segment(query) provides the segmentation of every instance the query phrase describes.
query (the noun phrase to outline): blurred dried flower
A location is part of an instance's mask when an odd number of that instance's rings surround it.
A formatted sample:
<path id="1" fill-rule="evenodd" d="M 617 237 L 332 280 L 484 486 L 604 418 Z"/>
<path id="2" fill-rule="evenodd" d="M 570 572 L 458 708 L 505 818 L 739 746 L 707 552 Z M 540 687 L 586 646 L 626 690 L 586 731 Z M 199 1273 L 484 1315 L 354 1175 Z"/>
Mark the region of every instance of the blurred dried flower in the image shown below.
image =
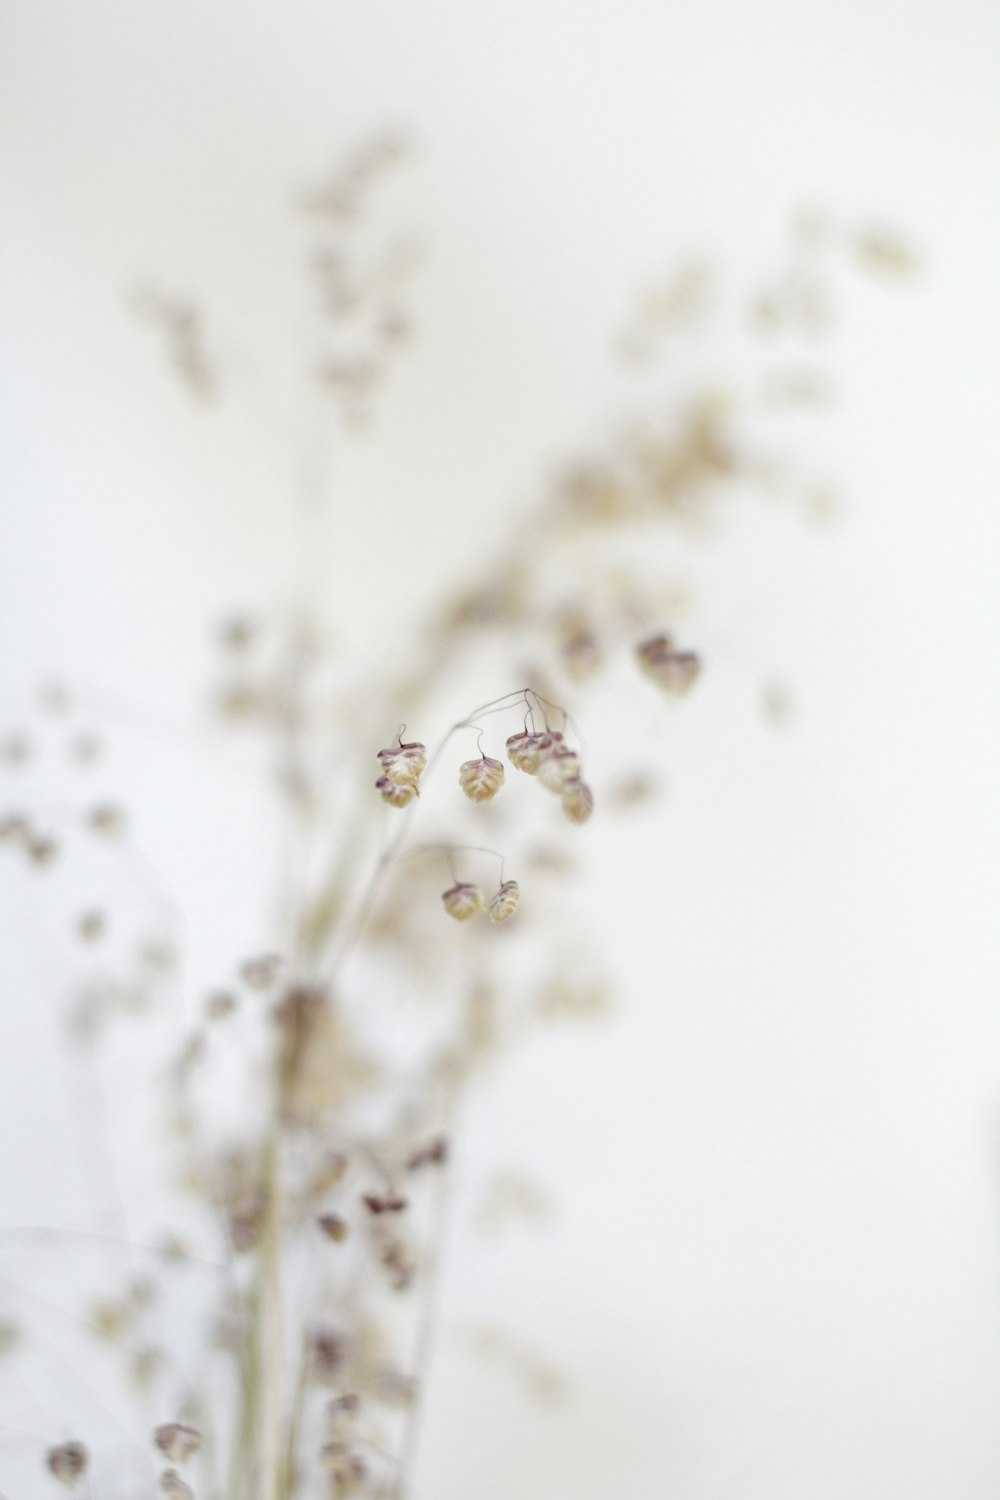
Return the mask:
<path id="1" fill-rule="evenodd" d="M 570 821 L 579 824 L 586 822 L 592 814 L 594 803 L 593 794 L 588 784 L 577 776 L 567 781 L 562 791 L 562 807 Z"/>
<path id="2" fill-rule="evenodd" d="M 159 1482 L 159 1486 L 162 1492 L 173 1500 L 193 1500 L 194 1491 L 172 1467 L 162 1471 Z"/>
<path id="3" fill-rule="evenodd" d="M 73 1488 L 84 1475 L 87 1469 L 89 1455 L 85 1446 L 80 1441 L 70 1441 L 50 1449 L 47 1455 L 47 1464 L 52 1474 L 61 1482 L 69 1488 Z"/>
<path id="4" fill-rule="evenodd" d="M 478 886 L 468 883 L 459 882 L 444 892 L 441 898 L 447 913 L 458 921 L 466 921 L 484 910 L 484 897 Z"/>
<path id="5" fill-rule="evenodd" d="M 154 1433 L 154 1441 L 157 1447 L 171 1463 L 184 1463 L 202 1447 L 202 1435 L 198 1430 L 190 1425 L 178 1422 L 168 1422 L 157 1427 Z"/>
<path id="6" fill-rule="evenodd" d="M 674 648 L 668 635 L 659 634 L 641 643 L 636 649 L 639 664 L 645 673 L 668 693 L 678 697 L 688 692 L 700 674 L 701 664 L 696 654 L 689 651 L 679 651 Z"/>
<path id="7" fill-rule="evenodd" d="M 537 775 L 540 783 L 548 790 L 556 794 L 561 794 L 572 779 L 578 779 L 580 770 L 580 757 L 576 752 L 564 746 L 557 745 L 539 764 Z"/>
<path id="8" fill-rule="evenodd" d="M 376 779 L 375 786 L 385 802 L 394 807 L 403 808 L 409 805 L 418 794 L 415 782 L 400 784 L 391 780 L 387 774 Z"/>
<path id="9" fill-rule="evenodd" d="M 520 896 L 518 883 L 512 879 L 503 883 L 491 900 L 489 907 L 490 921 L 497 924 L 507 922 L 514 914 L 518 907 Z"/>

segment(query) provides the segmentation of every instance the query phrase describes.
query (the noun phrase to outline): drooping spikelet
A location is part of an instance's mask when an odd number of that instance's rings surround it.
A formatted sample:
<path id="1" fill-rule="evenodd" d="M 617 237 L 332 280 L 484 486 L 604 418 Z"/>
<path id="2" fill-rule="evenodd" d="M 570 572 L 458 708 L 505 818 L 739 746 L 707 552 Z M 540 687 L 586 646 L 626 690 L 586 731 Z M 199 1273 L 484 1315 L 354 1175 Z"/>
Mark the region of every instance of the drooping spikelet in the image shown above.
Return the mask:
<path id="1" fill-rule="evenodd" d="M 470 883 L 459 882 L 444 892 L 441 898 L 446 912 L 456 920 L 465 921 L 483 911 L 485 905 L 483 895 L 478 886 Z"/>
<path id="2" fill-rule="evenodd" d="M 384 801 L 393 807 L 404 808 L 418 795 L 415 784 L 400 785 L 392 781 L 386 774 L 377 779 L 375 786 L 380 793 Z"/>
<path id="3" fill-rule="evenodd" d="M 160 1476 L 159 1485 L 162 1492 L 172 1500 L 193 1500 L 194 1491 L 173 1468 L 167 1468 Z"/>
<path id="4" fill-rule="evenodd" d="M 569 781 L 579 776 L 580 768 L 580 757 L 576 752 L 564 746 L 556 746 L 541 762 L 537 773 L 539 782 L 548 790 L 556 794 L 561 794 Z"/>
<path id="5" fill-rule="evenodd" d="M 202 1434 L 194 1427 L 178 1422 L 170 1422 L 159 1426 L 154 1432 L 154 1441 L 162 1453 L 173 1463 L 183 1463 L 201 1448 Z"/>
<path id="6" fill-rule="evenodd" d="M 504 783 L 505 775 L 502 762 L 484 755 L 478 759 L 464 762 L 460 769 L 459 782 L 467 797 L 474 802 L 490 801 Z"/>
<path id="7" fill-rule="evenodd" d="M 562 793 L 562 807 L 567 817 L 573 822 L 579 824 L 585 823 L 592 814 L 594 802 L 593 794 L 587 783 L 577 775 L 567 782 Z"/>
<path id="8" fill-rule="evenodd" d="M 427 763 L 427 754 L 425 746 L 417 741 L 383 749 L 378 752 L 378 758 L 383 775 L 394 785 L 402 787 L 416 787 Z"/>
<path id="9" fill-rule="evenodd" d="M 635 650 L 642 671 L 672 696 L 682 696 L 692 687 L 702 669 L 699 657 L 693 652 L 675 650 L 668 635 L 659 634 L 641 643 Z"/>
<path id="10" fill-rule="evenodd" d="M 508 758 L 516 768 L 528 774 L 536 774 L 544 760 L 556 749 L 562 746 L 563 736 L 557 731 L 546 730 L 539 732 L 523 731 L 510 736 L 506 743 Z"/>
<path id="11" fill-rule="evenodd" d="M 179 1422 L 168 1422 L 157 1427 L 154 1433 L 154 1440 L 157 1447 L 171 1463 L 183 1463 L 201 1448 L 202 1435 L 195 1427 Z"/>
<path id="12" fill-rule="evenodd" d="M 89 1457 L 87 1448 L 79 1441 L 70 1441 L 48 1450 L 47 1462 L 50 1472 L 68 1488 L 73 1488 L 86 1472 Z"/>
<path id="13" fill-rule="evenodd" d="M 509 880 L 502 883 L 489 905 L 489 915 L 491 922 L 498 924 L 506 922 L 514 915 L 519 903 L 519 884 L 513 880 Z"/>

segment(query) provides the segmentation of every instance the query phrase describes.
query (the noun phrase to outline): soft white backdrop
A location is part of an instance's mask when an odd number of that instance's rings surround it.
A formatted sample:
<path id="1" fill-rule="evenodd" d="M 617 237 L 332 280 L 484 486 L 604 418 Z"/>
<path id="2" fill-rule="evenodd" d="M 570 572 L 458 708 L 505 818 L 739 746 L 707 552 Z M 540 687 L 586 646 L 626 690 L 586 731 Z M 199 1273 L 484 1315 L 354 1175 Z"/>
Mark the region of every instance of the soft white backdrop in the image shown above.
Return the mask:
<path id="1" fill-rule="evenodd" d="M 345 467 L 330 561 L 330 611 L 345 647 L 362 649 L 377 616 L 409 613 L 481 545 L 458 513 L 522 503 L 548 463 L 603 429 L 621 397 L 606 355 L 629 291 L 677 254 L 706 247 L 736 267 L 763 263 L 794 203 L 901 224 L 922 253 L 926 274 L 906 295 L 858 294 L 840 348 L 847 400 L 827 449 L 847 499 L 840 524 L 812 534 L 786 514 L 744 512 L 693 557 L 714 666 L 675 732 L 669 800 L 655 819 L 619 830 L 605 892 L 623 1003 L 610 1023 L 541 1040 L 495 1082 L 470 1123 L 468 1159 L 530 1160 L 559 1204 L 552 1222 L 488 1246 L 470 1236 L 455 1245 L 423 1457 L 420 1500 L 589 1497 L 994 1500 L 1000 1486 L 1000 1063 L 998 590 L 1000 11 L 986 0 L 793 4 L 788 0 L 534 4 L 129 3 L 8 0 L 0 14 L 3 353 L 0 680 L 11 704 L 52 673 L 170 717 L 204 680 L 204 633 L 223 605 L 280 598 L 295 568 L 293 416 L 282 404 L 298 319 L 289 202 L 342 147 L 387 120 L 413 128 L 421 153 L 399 202 L 429 252 L 414 295 L 422 339 L 393 380 L 370 455 Z M 144 277 L 203 297 L 247 378 L 249 410 L 193 418 L 124 303 Z M 3 1222 L 39 1218 L 45 1153 L 60 1147 L 34 1096 L 48 1037 L 13 959 L 4 967 Z M 567 1375 L 566 1400 L 544 1411 L 467 1346 L 469 1321 L 502 1320 Z M 242 799 L 174 764 L 144 828 L 169 873 L 199 868 L 199 808 L 183 798 Z M 799 711 L 780 736 L 761 721 L 756 696 L 769 674 L 792 684 Z M 254 835 L 240 831 L 237 869 L 248 862 Z"/>

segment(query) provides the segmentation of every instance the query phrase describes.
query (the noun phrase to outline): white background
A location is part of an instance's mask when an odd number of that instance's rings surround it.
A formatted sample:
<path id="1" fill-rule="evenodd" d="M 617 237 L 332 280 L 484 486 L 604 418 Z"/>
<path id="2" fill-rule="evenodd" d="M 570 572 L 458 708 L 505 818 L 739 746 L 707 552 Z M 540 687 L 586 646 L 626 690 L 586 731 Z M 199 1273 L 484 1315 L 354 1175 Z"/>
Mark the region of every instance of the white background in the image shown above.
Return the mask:
<path id="1" fill-rule="evenodd" d="M 523 503 L 550 462 L 601 432 L 622 406 L 607 350 L 630 291 L 678 254 L 707 247 L 736 269 L 763 264 L 794 204 L 818 201 L 839 216 L 899 223 L 920 250 L 925 274 L 906 293 L 857 293 L 840 348 L 846 403 L 826 448 L 846 499 L 841 521 L 819 534 L 767 509 L 734 517 L 693 559 L 716 660 L 672 745 L 667 804 L 620 832 L 599 887 L 622 1001 L 612 1021 L 534 1043 L 481 1100 L 466 1151 L 530 1163 L 558 1203 L 553 1220 L 488 1246 L 469 1234 L 456 1242 L 424 1446 L 419 1500 L 636 1496 L 692 1500 L 825 1500 L 831 1497 L 992 1500 L 1000 1488 L 1000 1110 L 998 887 L 997 488 L 1000 12 L 985 0 L 821 3 L 408 4 L 7 3 L 1 13 L 3 350 L 0 678 L 12 704 L 50 673 L 169 715 L 202 683 L 204 634 L 222 606 L 280 598 L 295 567 L 294 472 L 283 378 L 296 352 L 292 198 L 341 148 L 387 120 L 413 128 L 421 155 L 401 201 L 429 251 L 415 298 L 422 339 L 393 381 L 369 455 L 346 464 L 329 575 L 330 610 L 346 650 L 361 650 L 386 610 L 405 618 L 477 552 L 464 512 Z M 204 297 L 247 379 L 249 410 L 194 418 L 125 308 L 126 293 L 145 277 Z M 40 1162 L 59 1145 L 35 1098 L 46 1030 L 6 978 L 3 1222 L 43 1217 Z M 469 1321 L 500 1320 L 567 1376 L 566 1398 L 543 1411 L 501 1371 L 469 1353 Z M 144 827 L 168 870 L 199 864 L 198 832 L 182 801 L 195 772 L 174 769 Z M 761 722 L 756 694 L 770 674 L 792 684 L 798 712 L 781 735 Z"/>

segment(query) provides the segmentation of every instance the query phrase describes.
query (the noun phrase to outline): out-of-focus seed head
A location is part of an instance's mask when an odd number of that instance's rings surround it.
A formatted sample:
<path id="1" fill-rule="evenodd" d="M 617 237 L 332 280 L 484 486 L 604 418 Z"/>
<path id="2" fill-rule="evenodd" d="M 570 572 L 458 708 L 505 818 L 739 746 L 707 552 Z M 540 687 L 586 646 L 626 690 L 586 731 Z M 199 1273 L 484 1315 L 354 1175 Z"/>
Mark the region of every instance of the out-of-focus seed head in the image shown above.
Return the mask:
<path id="1" fill-rule="evenodd" d="M 194 1490 L 181 1477 L 175 1469 L 168 1468 L 160 1475 L 159 1486 L 162 1492 L 173 1500 L 193 1500 Z"/>
<path id="2" fill-rule="evenodd" d="M 32 757 L 32 744 L 24 735 L 12 734 L 0 740 L 0 763 L 11 766 L 19 766 L 24 764 Z"/>
<path id="3" fill-rule="evenodd" d="M 49 1450 L 47 1456 L 47 1464 L 50 1471 L 58 1480 L 69 1488 L 73 1488 L 85 1474 L 89 1457 L 87 1448 L 79 1441 L 70 1441 Z"/>
<path id="4" fill-rule="evenodd" d="M 569 781 L 579 776 L 580 768 L 580 757 L 576 752 L 563 746 L 557 746 L 540 763 L 537 774 L 539 782 L 548 790 L 556 794 L 561 794 Z"/>
<path id="5" fill-rule="evenodd" d="M 518 882 L 512 880 L 503 882 L 491 901 L 489 908 L 489 916 L 492 923 L 499 924 L 508 921 L 514 914 L 518 907 L 520 895 Z"/>
<path id="6" fill-rule="evenodd" d="M 343 1243 L 349 1233 L 349 1226 L 346 1220 L 340 1214 L 329 1212 L 318 1216 L 317 1225 L 326 1238 L 336 1243 Z"/>
<path id="7" fill-rule="evenodd" d="M 329 1384 L 333 1383 L 347 1355 L 347 1346 L 344 1337 L 337 1331 L 328 1328 L 319 1330 L 313 1334 L 310 1343 L 311 1367 L 314 1379 L 321 1384 Z"/>
<path id="8" fill-rule="evenodd" d="M 384 777 L 398 787 L 415 787 L 427 764 L 427 754 L 425 746 L 417 741 L 379 750 L 377 757 Z"/>
<path id="9" fill-rule="evenodd" d="M 79 916 L 77 923 L 77 932 L 80 939 L 85 942 L 97 942 L 105 935 L 107 927 L 107 921 L 104 913 L 96 909 L 86 911 Z"/>
<path id="10" fill-rule="evenodd" d="M 394 807 L 405 808 L 418 794 L 415 784 L 400 785 L 390 780 L 386 774 L 377 779 L 375 786 L 385 802 Z"/>
<path id="11" fill-rule="evenodd" d="M 78 765 L 90 765 L 100 757 L 102 752 L 102 743 L 96 734 L 84 732 L 74 737 L 70 744 L 69 749 L 70 756 Z"/>
<path id="12" fill-rule="evenodd" d="M 458 882 L 443 893 L 442 900 L 446 912 L 456 920 L 461 921 L 468 920 L 484 910 L 484 897 L 479 887 L 472 883 Z"/>
<path id="13" fill-rule="evenodd" d="M 601 664 L 601 653 L 597 642 L 592 634 L 583 628 L 570 633 L 564 641 L 561 650 L 564 667 L 572 678 L 577 681 L 582 681 L 591 676 Z"/>
<path id="14" fill-rule="evenodd" d="M 319 1193 L 325 1192 L 341 1183 L 346 1175 L 350 1165 L 348 1156 L 341 1150 L 333 1149 L 325 1152 L 312 1179 L 312 1191 Z"/>
<path id="15" fill-rule="evenodd" d="M 157 1447 L 171 1463 L 184 1463 L 199 1450 L 202 1444 L 202 1435 L 195 1427 L 179 1422 L 168 1422 L 157 1427 L 154 1433 L 154 1441 Z"/>
<path id="16" fill-rule="evenodd" d="M 208 1018 L 213 1021 L 223 1020 L 235 1011 L 238 1003 L 237 998 L 232 992 L 221 990 L 210 993 L 205 1002 L 205 1011 Z"/>
<path id="17" fill-rule="evenodd" d="M 591 816 L 594 804 L 593 794 L 587 783 L 577 775 L 567 782 L 562 793 L 562 805 L 564 813 L 570 821 L 579 824 L 585 823 Z"/>
<path id="18" fill-rule="evenodd" d="M 412 1152 L 408 1158 L 406 1164 L 408 1170 L 413 1171 L 432 1164 L 441 1165 L 446 1162 L 448 1155 L 448 1140 L 443 1136 L 438 1136 L 423 1146 L 419 1147 Z"/>
<path id="19" fill-rule="evenodd" d="M 494 797 L 504 783 L 505 777 L 504 767 L 500 761 L 484 755 L 477 759 L 464 762 L 460 768 L 459 783 L 468 798 L 476 803 L 490 800 Z"/>
<path id="20" fill-rule="evenodd" d="M 284 965 L 281 955 L 273 953 L 264 953 L 245 960 L 239 970 L 241 981 L 249 988 L 256 991 L 264 991 L 272 987 L 280 978 Z"/>
<path id="21" fill-rule="evenodd" d="M 91 831 L 106 837 L 120 837 L 125 831 L 127 822 L 124 810 L 115 804 L 103 803 L 93 807 L 87 815 L 87 821 Z"/>
<path id="22" fill-rule="evenodd" d="M 32 835 L 31 826 L 27 817 L 19 813 L 12 813 L 0 818 L 0 841 L 23 845 L 26 849 L 30 843 Z"/>
<path id="23" fill-rule="evenodd" d="M 404 1211 L 408 1205 L 408 1199 L 402 1195 L 390 1193 L 381 1194 L 375 1193 L 368 1193 L 363 1195 L 362 1201 L 372 1214 L 379 1215 L 387 1213 L 396 1213 Z"/>
<path id="24" fill-rule="evenodd" d="M 509 759 L 516 768 L 528 774 L 536 774 L 544 761 L 555 749 L 563 745 L 563 735 L 557 731 L 546 730 L 539 732 L 520 732 L 509 737 L 506 743 Z"/>
<path id="25" fill-rule="evenodd" d="M 368 1476 L 368 1469 L 364 1459 L 359 1454 L 350 1452 L 344 1444 L 332 1441 L 323 1445 L 320 1455 L 325 1467 L 331 1472 L 335 1487 L 332 1493 L 336 1500 L 345 1500 L 349 1496 L 356 1493 L 365 1483 Z"/>
<path id="26" fill-rule="evenodd" d="M 688 692 L 700 674 L 701 662 L 695 652 L 675 650 L 669 636 L 660 633 L 640 644 L 636 649 L 637 658 L 643 671 L 665 691 L 674 696 L 680 696 Z"/>
<path id="27" fill-rule="evenodd" d="M 357 1393 L 349 1392 L 331 1398 L 327 1404 L 326 1413 L 330 1422 L 338 1426 L 355 1417 L 361 1409 L 361 1398 Z"/>
<path id="28" fill-rule="evenodd" d="M 34 864 L 43 867 L 50 865 L 59 854 L 59 846 L 53 838 L 42 835 L 33 835 L 28 844 L 27 849 L 29 857 Z"/>

